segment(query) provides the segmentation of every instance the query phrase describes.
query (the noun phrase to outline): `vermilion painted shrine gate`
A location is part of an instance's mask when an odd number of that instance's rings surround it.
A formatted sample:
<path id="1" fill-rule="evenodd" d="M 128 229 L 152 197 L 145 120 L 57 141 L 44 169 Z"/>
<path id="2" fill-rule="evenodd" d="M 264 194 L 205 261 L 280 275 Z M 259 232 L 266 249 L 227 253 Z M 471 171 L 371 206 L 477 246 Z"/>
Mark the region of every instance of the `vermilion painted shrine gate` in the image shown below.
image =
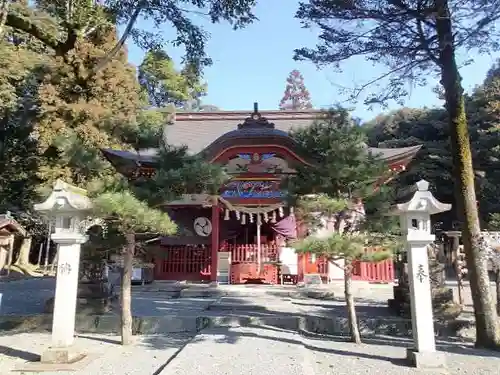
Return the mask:
<path id="1" fill-rule="evenodd" d="M 270 283 L 277 283 L 281 281 L 280 269 L 284 278 L 293 281 L 300 280 L 305 273 L 319 273 L 326 279 L 342 278 L 336 268 L 325 260 L 311 256 L 299 256 L 285 246 L 286 240 L 297 238 L 297 226 L 292 208 L 286 206 L 280 186 L 283 175 L 293 174 L 298 164 L 309 164 L 307 155 L 300 155 L 296 144 L 288 134 L 289 129 L 308 126 L 323 113 L 315 110 L 299 111 L 267 111 L 261 115 L 256 108 L 253 114 L 242 111 L 196 112 L 177 113 L 174 123 L 164 126 L 168 143 L 177 146 L 186 145 L 191 153 L 198 154 L 208 161 L 222 165 L 232 178 L 226 185 L 221 187 L 218 198 L 205 195 L 188 195 L 179 200 L 167 203 L 165 207 L 179 226 L 178 235 L 169 237 L 162 237 L 155 246 L 160 246 L 163 255 L 154 259 L 156 280 L 218 281 L 236 283 L 243 283 L 251 279 L 263 279 Z M 156 149 L 138 153 L 108 149 L 103 151 L 110 162 L 122 173 L 130 178 L 154 174 Z M 402 171 L 414 157 L 420 146 L 392 149 L 368 148 L 368 152 L 379 154 L 393 171 Z M 377 264 L 358 264 L 355 278 L 370 281 L 392 281 L 394 277 L 391 260 Z"/>

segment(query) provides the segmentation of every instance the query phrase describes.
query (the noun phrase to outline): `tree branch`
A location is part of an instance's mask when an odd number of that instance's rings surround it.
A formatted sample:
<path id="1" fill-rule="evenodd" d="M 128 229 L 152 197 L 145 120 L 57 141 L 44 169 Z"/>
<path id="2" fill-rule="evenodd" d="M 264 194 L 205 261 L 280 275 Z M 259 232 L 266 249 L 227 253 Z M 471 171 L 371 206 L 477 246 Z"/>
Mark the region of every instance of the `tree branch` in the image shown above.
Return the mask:
<path id="1" fill-rule="evenodd" d="M 95 65 L 87 79 L 89 79 L 96 75 L 99 71 L 105 67 L 116 55 L 124 45 L 127 39 L 131 32 L 133 27 L 139 16 L 143 8 L 145 1 L 141 1 L 135 9 L 127 25 L 121 38 L 111 50 Z"/>
<path id="2" fill-rule="evenodd" d="M 10 0 L 2 0 L 0 10 L 0 37 L 3 33 L 9 8 L 10 2 Z"/>
<path id="3" fill-rule="evenodd" d="M 6 17 L 5 25 L 24 32 L 32 36 L 40 41 L 47 46 L 55 50 L 56 51 L 60 50 L 62 44 L 57 37 L 46 32 L 40 27 L 36 25 L 33 21 L 29 19 L 13 13 L 9 12 Z"/>

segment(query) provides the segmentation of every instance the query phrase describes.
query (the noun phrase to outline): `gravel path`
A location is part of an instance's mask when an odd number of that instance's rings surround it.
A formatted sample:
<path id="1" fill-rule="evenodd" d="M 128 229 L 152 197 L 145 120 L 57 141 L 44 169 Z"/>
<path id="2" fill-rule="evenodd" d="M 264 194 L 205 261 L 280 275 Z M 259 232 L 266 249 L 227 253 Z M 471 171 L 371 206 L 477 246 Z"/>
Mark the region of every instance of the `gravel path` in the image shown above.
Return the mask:
<path id="1" fill-rule="evenodd" d="M 74 346 L 76 351 L 88 353 L 97 356 L 86 367 L 75 372 L 43 372 L 44 375 L 158 375 L 163 367 L 193 336 L 178 334 L 172 334 L 167 336 L 145 336 L 138 338 L 135 344 L 128 347 L 122 347 L 119 343 L 119 336 L 95 335 L 87 335 L 76 338 Z M 50 345 L 50 334 L 30 334 L 18 334 L 11 336 L 0 336 L 0 375 L 14 374 L 11 370 L 27 361 L 33 361 L 45 349 Z"/>
<path id="2" fill-rule="evenodd" d="M 191 375 L 195 374 L 212 375 L 285 375 L 313 375 L 311 366 L 307 361 L 307 352 L 301 342 L 300 336 L 296 333 L 277 329 L 249 328 L 234 328 L 230 329 L 215 329 L 205 330 L 184 348 L 160 374 Z"/>
<path id="3" fill-rule="evenodd" d="M 418 370 L 407 366 L 404 360 L 406 347 L 410 345 L 410 341 L 384 338 L 365 340 L 365 344 L 359 345 L 323 337 L 303 337 L 294 332 L 268 327 L 255 327 L 207 329 L 195 336 L 174 334 L 159 336 L 142 336 L 130 347 L 121 347 L 118 336 L 87 335 L 75 338 L 75 349 L 97 355 L 86 367 L 75 372 L 45 372 L 46 375 L 186 375 L 198 374 L 215 375 L 353 375 L 500 375 L 500 354 L 478 350 L 456 343 L 440 343 L 438 348 L 446 352 L 448 369 L 436 371 Z M 18 334 L 11 336 L 0 336 L 0 375 L 9 375 L 16 366 L 33 359 L 50 344 L 50 334 Z"/>
<path id="4" fill-rule="evenodd" d="M 410 346 L 408 341 L 396 341 L 387 339 L 371 340 L 365 340 L 366 344 L 358 345 L 350 343 L 329 340 L 308 338 L 303 340 L 309 349 L 310 360 L 312 364 L 314 373 L 318 375 L 363 375 L 367 374 L 374 375 L 494 375 L 500 374 L 500 353 L 476 350 L 471 347 L 455 344 L 440 344 L 439 349 L 446 352 L 447 368 L 442 370 L 421 370 L 408 367 L 404 359 L 406 354 L 406 347 Z"/>

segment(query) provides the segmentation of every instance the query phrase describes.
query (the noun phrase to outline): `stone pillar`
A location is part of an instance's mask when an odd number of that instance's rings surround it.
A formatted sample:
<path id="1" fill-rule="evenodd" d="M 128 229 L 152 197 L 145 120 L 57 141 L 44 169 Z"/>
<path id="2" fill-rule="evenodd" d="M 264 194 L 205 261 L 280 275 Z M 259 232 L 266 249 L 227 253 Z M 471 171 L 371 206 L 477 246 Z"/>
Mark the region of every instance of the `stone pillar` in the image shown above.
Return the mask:
<path id="1" fill-rule="evenodd" d="M 429 183 L 421 179 L 416 185 L 417 190 L 411 200 L 406 203 L 397 204 L 392 213 L 400 215 L 400 224 L 408 259 L 408 275 L 410 290 L 412 325 L 414 344 L 413 348 L 407 350 L 407 357 L 411 364 L 419 368 L 440 368 L 445 366 L 445 358 L 443 353 L 436 352 L 434 326 L 429 268 L 428 245 L 434 241 L 435 237 L 431 232 L 431 225 L 430 216 L 451 209 L 451 205 L 439 202 L 428 189 Z"/>
<path id="2" fill-rule="evenodd" d="M 414 349 L 418 352 L 435 352 L 436 348 L 435 346 L 434 325 L 430 283 L 429 274 L 429 263 L 427 247 L 430 243 L 425 239 L 419 240 L 415 239 L 407 241 L 408 261 L 408 271 L 411 301 L 411 305 L 412 327 L 414 343 Z"/>
<path id="3" fill-rule="evenodd" d="M 219 206 L 217 197 L 215 197 L 212 206 L 212 215 L 211 219 L 212 223 L 211 244 L 211 271 L 210 280 L 212 285 L 217 285 L 218 267 L 218 259 L 220 223 Z"/>
<path id="4" fill-rule="evenodd" d="M 56 287 L 53 316 L 52 333 L 52 348 L 57 349 L 68 348 L 73 344 L 75 323 L 80 257 L 81 244 L 86 241 L 86 237 L 81 235 L 58 237 L 56 234 L 52 236 L 52 240 L 59 245 L 59 253 L 57 265 Z"/>

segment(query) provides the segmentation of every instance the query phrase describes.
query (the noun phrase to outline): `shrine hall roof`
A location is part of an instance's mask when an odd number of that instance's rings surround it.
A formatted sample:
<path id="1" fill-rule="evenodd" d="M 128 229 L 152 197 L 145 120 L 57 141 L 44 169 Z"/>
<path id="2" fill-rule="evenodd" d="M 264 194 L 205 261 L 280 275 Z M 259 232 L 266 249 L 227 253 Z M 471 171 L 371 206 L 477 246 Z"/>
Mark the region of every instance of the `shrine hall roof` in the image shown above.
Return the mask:
<path id="1" fill-rule="evenodd" d="M 242 123 L 251 115 L 251 111 L 220 111 L 218 112 L 205 112 L 177 113 L 173 124 L 165 126 L 164 135 L 170 144 L 179 146 L 183 145 L 188 147 L 189 151 L 193 153 L 198 153 L 202 151 L 213 142 L 226 133 L 235 132 L 238 124 Z M 274 124 L 274 132 L 278 135 L 286 136 L 291 129 L 310 126 L 314 120 L 318 118 L 323 112 L 316 110 L 307 110 L 303 111 L 261 111 L 260 114 L 270 122 Z M 257 134 L 263 130 L 259 129 L 245 129 L 246 132 L 251 132 Z"/>
<path id="2" fill-rule="evenodd" d="M 273 111 L 262 111 L 258 114 L 275 126 L 266 128 L 250 127 L 238 127 L 252 116 L 252 111 L 186 112 L 176 112 L 172 122 L 164 126 L 164 138 L 168 144 L 175 146 L 186 146 L 191 154 L 197 154 L 205 150 L 215 142 L 225 138 L 237 137 L 241 139 L 245 137 L 252 138 L 263 136 L 287 137 L 289 130 L 298 129 L 309 126 L 325 112 L 318 110 L 288 111 L 271 110 Z M 157 153 L 156 149 L 143 150 L 138 154 L 134 152 L 107 149 L 103 152 L 111 159 L 133 160 L 148 164 L 153 163 Z M 387 161 L 413 158 L 420 146 L 400 148 L 366 148 Z"/>

